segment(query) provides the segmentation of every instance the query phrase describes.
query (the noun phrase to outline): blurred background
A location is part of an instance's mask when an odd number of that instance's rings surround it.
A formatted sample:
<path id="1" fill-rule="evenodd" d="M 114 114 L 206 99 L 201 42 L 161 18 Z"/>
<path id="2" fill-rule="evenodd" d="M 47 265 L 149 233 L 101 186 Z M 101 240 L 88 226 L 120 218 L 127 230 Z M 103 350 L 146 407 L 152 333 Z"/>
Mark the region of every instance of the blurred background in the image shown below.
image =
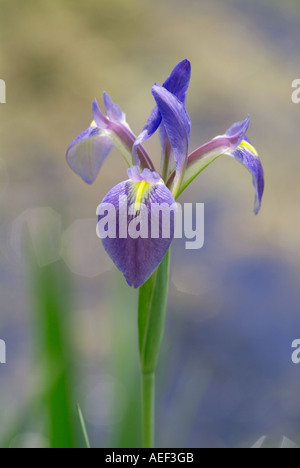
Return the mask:
<path id="1" fill-rule="evenodd" d="M 202 251 L 185 251 L 183 242 L 175 241 L 172 250 L 172 269 L 167 324 L 157 381 L 157 446 L 162 447 L 249 447 L 265 435 L 270 446 L 279 446 L 283 436 L 300 445 L 300 368 L 291 362 L 291 341 L 300 338 L 300 260 L 299 237 L 300 168 L 299 145 L 300 107 L 291 102 L 291 82 L 300 76 L 300 2 L 295 0 L 150 0 L 0 0 L 0 76 L 7 84 L 7 104 L 0 104 L 0 336 L 7 344 L 7 365 L 0 365 L 0 444 L 4 447 L 80 447 L 84 445 L 76 405 L 81 406 L 93 447 L 137 447 L 140 443 L 139 381 L 136 321 L 136 291 L 129 289 L 106 255 L 95 233 L 96 207 L 110 188 L 125 178 L 126 165 L 114 149 L 93 187 L 85 185 L 67 166 L 64 155 L 69 144 L 92 121 L 91 102 L 106 90 L 126 113 L 129 124 L 139 134 L 153 106 L 151 88 L 155 81 L 161 84 L 178 61 L 187 58 L 192 62 L 192 79 L 187 105 L 192 122 L 191 149 L 225 131 L 234 122 L 252 116 L 249 137 L 259 151 L 265 169 L 266 189 L 260 216 L 253 216 L 253 191 L 250 175 L 230 158 L 221 158 L 213 164 L 187 189 L 181 201 L 206 203 L 206 242 Z M 159 138 L 154 138 L 145 145 L 156 161 L 160 158 Z"/>

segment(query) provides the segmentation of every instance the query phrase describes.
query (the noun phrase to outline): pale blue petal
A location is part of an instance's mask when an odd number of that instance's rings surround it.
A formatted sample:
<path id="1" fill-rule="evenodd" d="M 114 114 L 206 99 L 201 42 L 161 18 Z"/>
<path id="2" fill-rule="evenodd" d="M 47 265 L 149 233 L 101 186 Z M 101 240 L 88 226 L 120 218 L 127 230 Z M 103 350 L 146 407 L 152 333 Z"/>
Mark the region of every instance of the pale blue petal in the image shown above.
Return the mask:
<path id="1" fill-rule="evenodd" d="M 70 168 L 84 180 L 87 184 L 92 184 L 95 180 L 106 158 L 110 152 L 113 146 L 112 141 L 107 137 L 102 135 L 102 131 L 97 127 L 90 127 L 77 137 L 70 146 L 67 151 L 67 161 Z"/>

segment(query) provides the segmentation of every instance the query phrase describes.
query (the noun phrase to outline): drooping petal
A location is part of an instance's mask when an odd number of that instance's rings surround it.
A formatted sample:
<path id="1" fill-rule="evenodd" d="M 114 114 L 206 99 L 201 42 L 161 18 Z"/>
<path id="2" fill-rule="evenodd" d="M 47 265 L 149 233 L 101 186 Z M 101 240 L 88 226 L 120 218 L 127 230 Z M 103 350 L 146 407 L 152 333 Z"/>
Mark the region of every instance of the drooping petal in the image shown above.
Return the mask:
<path id="1" fill-rule="evenodd" d="M 192 181 L 210 164 L 222 155 L 228 155 L 234 158 L 246 167 L 252 176 L 256 194 L 255 207 L 255 215 L 259 212 L 261 206 L 261 202 L 264 190 L 264 173 L 262 165 L 257 152 L 246 136 L 250 121 L 249 116 L 245 121 L 234 124 L 224 135 L 217 137 L 194 151 L 188 158 L 188 163 L 180 189 L 177 195 L 178 197 Z M 172 180 L 175 176 L 174 172 L 168 182 L 168 186 L 172 185 Z"/>
<path id="2" fill-rule="evenodd" d="M 171 193 L 166 187 L 159 175 L 147 170 L 139 175 L 136 168 L 129 171 L 129 175 L 133 178 L 119 184 L 108 193 L 102 202 L 98 210 L 99 219 L 98 226 L 98 234 L 101 238 L 105 249 L 117 267 L 123 274 L 130 286 L 137 288 L 144 284 L 161 262 L 168 250 L 174 236 L 174 231 L 176 208 L 175 201 Z"/>
<path id="3" fill-rule="evenodd" d="M 176 172 L 174 185 L 180 184 L 183 176 L 187 161 L 189 139 L 191 126 L 191 122 L 183 103 L 180 102 L 174 95 L 164 88 L 157 85 L 152 88 L 152 93 L 162 116 L 164 126 L 170 142 L 175 161 Z"/>
<path id="4" fill-rule="evenodd" d="M 264 173 L 263 169 L 262 164 L 255 149 L 247 138 L 244 139 L 237 149 L 228 151 L 226 154 L 233 157 L 245 167 L 246 167 L 252 176 L 254 188 L 255 188 L 255 205 L 254 209 L 255 215 L 260 211 L 262 198 L 264 190 Z"/>
<path id="5" fill-rule="evenodd" d="M 112 140 L 104 135 L 102 130 L 96 126 L 91 126 L 76 138 L 67 150 L 67 161 L 70 168 L 84 180 L 87 184 L 92 184 L 95 180 L 106 158 L 110 152 L 113 146 Z"/>
<path id="6" fill-rule="evenodd" d="M 191 77 L 191 64 L 188 60 L 184 60 L 179 63 L 175 67 L 168 78 L 164 81 L 163 87 L 173 94 L 185 105 L 187 93 Z M 143 130 L 137 138 L 135 145 L 135 148 L 144 142 L 152 136 L 157 130 L 161 124 L 162 120 L 162 117 L 157 107 L 155 107 L 151 113 L 149 118 Z M 164 149 L 164 140 L 162 137 L 162 145 Z M 165 136 L 165 133 L 162 135 Z"/>
<path id="7" fill-rule="evenodd" d="M 233 124 L 223 135 L 219 136 L 199 147 L 189 155 L 187 165 L 180 189 L 177 195 L 179 196 L 185 189 L 205 168 L 219 157 L 228 151 L 237 148 L 244 139 L 250 123 L 250 119 L 249 116 L 246 120 Z M 167 185 L 170 186 L 171 183 L 175 176 L 175 172 L 170 178 Z"/>

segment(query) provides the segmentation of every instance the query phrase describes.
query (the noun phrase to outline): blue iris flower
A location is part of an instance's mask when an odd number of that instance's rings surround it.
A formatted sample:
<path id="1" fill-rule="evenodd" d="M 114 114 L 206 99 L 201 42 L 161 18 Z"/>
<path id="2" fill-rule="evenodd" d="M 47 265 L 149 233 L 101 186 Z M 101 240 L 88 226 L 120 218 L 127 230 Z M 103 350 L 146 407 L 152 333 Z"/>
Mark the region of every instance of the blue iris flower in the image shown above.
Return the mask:
<path id="1" fill-rule="evenodd" d="M 67 163 L 89 185 L 94 182 L 105 160 L 114 146 L 119 149 L 129 167 L 127 180 L 114 187 L 105 197 L 102 204 L 112 204 L 116 210 L 116 235 L 112 238 L 108 237 L 102 240 L 106 250 L 117 267 L 124 275 L 129 285 L 136 288 L 144 284 L 161 262 L 170 246 L 173 239 L 175 218 L 170 216 L 170 233 L 167 238 L 160 230 L 158 236 L 125 236 L 121 234 L 120 214 L 127 205 L 139 207 L 142 203 L 150 226 L 153 215 L 152 205 L 172 207 L 179 196 L 200 173 L 211 163 L 223 155 L 231 156 L 246 167 L 252 176 L 255 192 L 255 213 L 259 213 L 264 189 L 264 174 L 262 164 L 254 147 L 246 136 L 250 122 L 250 118 L 232 125 L 227 131 L 189 153 L 189 144 L 191 124 L 186 108 L 186 98 L 191 76 L 191 66 L 189 60 L 183 60 L 174 69 L 162 86 L 155 84 L 152 89 L 155 106 L 142 132 L 136 137 L 126 121 L 126 116 L 105 92 L 104 103 L 106 114 L 103 114 L 95 100 L 92 106 L 94 118 L 89 128 L 76 138 L 67 150 Z M 157 171 L 143 144 L 159 129 L 162 152 L 161 169 Z M 138 207 L 126 220 L 128 229 L 141 213 Z"/>

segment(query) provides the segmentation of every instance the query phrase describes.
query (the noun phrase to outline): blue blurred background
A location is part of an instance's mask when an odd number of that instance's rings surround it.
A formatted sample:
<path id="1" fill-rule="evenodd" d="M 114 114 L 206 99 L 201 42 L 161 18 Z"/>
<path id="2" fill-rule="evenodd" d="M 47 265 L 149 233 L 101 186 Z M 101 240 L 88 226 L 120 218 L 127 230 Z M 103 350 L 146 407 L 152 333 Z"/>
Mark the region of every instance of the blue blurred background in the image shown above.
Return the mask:
<path id="1" fill-rule="evenodd" d="M 83 410 L 93 447 L 133 447 L 139 445 L 139 386 L 136 320 L 136 292 L 129 289 L 108 258 L 95 234 L 95 214 L 97 205 L 112 186 L 124 179 L 126 167 L 116 150 L 106 162 L 96 183 L 89 188 L 65 165 L 66 147 L 92 121 L 91 101 L 105 90 L 122 107 L 133 130 L 139 134 L 153 106 L 151 88 L 154 82 L 162 83 L 177 62 L 187 57 L 192 63 L 192 80 L 187 105 L 193 123 L 191 149 L 225 131 L 233 122 L 251 115 L 252 121 L 249 136 L 260 153 L 266 173 L 266 190 L 260 215 L 253 216 L 253 190 L 248 172 L 229 158 L 222 158 L 209 167 L 185 192 L 181 200 L 206 203 L 206 246 L 198 252 L 185 251 L 183 242 L 174 241 L 168 318 L 157 383 L 157 445 L 163 447 L 249 447 L 266 434 L 269 444 L 277 447 L 283 435 L 300 445 L 300 368 L 291 362 L 291 342 L 300 337 L 300 260 L 299 237 L 300 168 L 299 147 L 300 107 L 291 102 L 291 82 L 300 76 L 300 1 L 252 0 L 50 0 L 0 0 L 0 76 L 7 84 L 7 104 L 0 104 L 0 286 L 1 308 L 0 336 L 7 344 L 7 365 L 0 365 L 0 446 L 18 447 L 83 446 L 76 408 L 77 401 Z M 160 154 L 158 138 L 147 142 L 149 152 L 158 161 Z"/>

